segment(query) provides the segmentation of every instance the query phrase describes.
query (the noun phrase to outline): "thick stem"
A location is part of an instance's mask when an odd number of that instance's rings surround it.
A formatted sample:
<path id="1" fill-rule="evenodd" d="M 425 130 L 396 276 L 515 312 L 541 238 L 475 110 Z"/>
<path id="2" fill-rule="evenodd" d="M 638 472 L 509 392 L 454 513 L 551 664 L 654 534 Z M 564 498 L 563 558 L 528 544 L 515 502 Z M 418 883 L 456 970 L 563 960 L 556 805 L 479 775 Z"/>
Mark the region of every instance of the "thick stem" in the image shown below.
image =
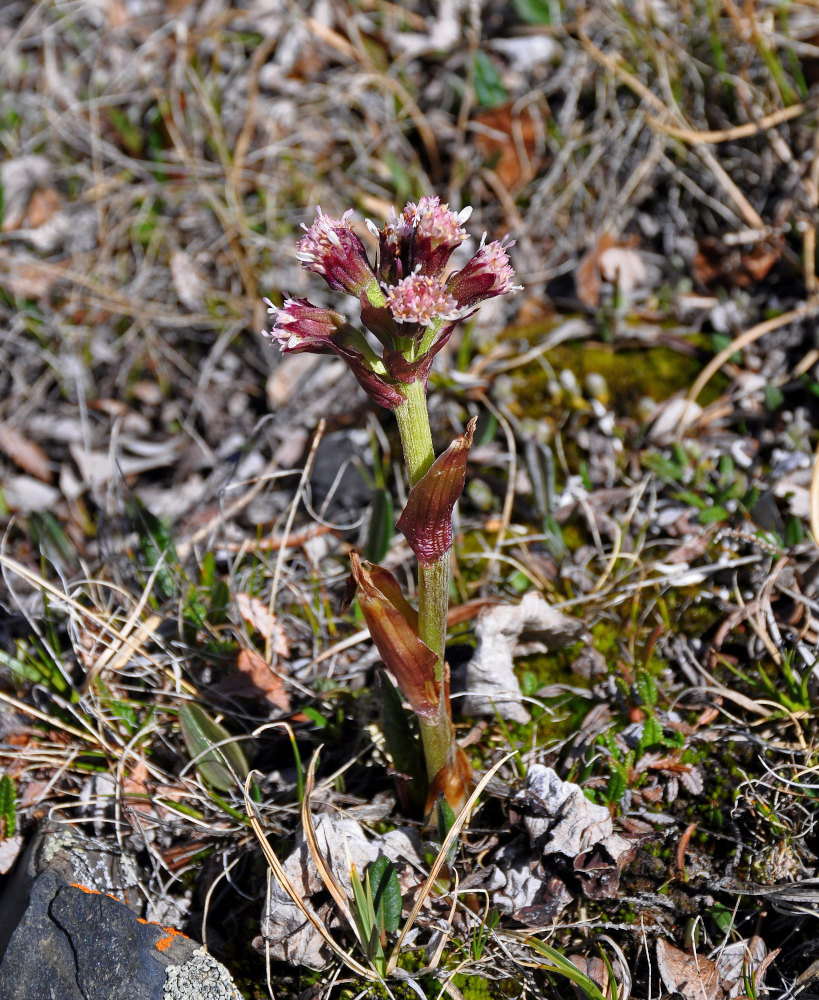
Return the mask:
<path id="1" fill-rule="evenodd" d="M 435 674 L 439 687 L 439 704 L 437 717 L 432 720 L 419 720 L 428 776 L 431 781 L 447 762 L 454 739 L 448 700 L 444 687 L 444 658 L 449 589 L 449 552 L 428 566 L 419 566 L 418 590 L 419 598 L 419 637 L 437 656 Z M 422 382 L 416 381 L 405 386 L 406 402 L 395 409 L 411 488 L 427 472 L 435 459 L 427 409 L 425 387 Z"/>
<path id="2" fill-rule="evenodd" d="M 426 393 L 424 384 L 417 380 L 401 387 L 406 397 L 406 402 L 397 407 L 394 411 L 398 425 L 409 479 L 410 487 L 414 486 L 432 465 L 435 458 L 426 403 Z"/>

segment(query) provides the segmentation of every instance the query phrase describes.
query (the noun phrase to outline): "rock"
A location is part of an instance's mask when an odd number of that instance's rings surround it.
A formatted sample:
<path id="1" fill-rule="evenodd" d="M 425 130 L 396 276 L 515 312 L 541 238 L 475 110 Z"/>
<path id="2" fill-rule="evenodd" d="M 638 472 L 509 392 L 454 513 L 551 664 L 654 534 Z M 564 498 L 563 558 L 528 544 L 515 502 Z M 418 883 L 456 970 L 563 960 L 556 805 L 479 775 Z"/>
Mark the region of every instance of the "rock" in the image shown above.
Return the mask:
<path id="1" fill-rule="evenodd" d="M 138 917 L 137 872 L 132 863 L 114 848 L 82 836 L 66 824 L 51 821 L 42 825 L 0 899 L 0 996 L 5 1000 L 28 1000 L 35 996 L 57 1000 L 242 1000 L 225 969 L 190 938 L 175 929 L 148 922 Z"/>

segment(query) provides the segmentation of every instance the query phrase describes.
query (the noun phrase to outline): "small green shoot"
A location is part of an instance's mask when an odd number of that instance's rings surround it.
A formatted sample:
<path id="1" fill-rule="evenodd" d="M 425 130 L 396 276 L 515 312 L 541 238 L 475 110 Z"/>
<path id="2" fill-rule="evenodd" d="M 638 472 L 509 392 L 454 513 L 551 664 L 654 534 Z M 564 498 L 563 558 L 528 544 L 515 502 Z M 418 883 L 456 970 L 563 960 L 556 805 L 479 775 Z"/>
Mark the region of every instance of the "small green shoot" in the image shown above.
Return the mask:
<path id="1" fill-rule="evenodd" d="M 487 909 L 481 923 L 474 932 L 471 944 L 472 957 L 475 962 L 480 960 L 493 930 L 500 924 L 500 913 L 497 909 L 488 907 L 488 898 L 487 900 Z"/>
<path id="2" fill-rule="evenodd" d="M 355 867 L 351 863 L 350 874 L 354 897 L 354 913 L 361 946 L 377 973 L 383 977 L 388 972 L 385 950 L 388 933 L 394 933 L 399 928 L 402 906 L 402 895 L 394 865 L 390 859 L 382 855 L 367 867 L 363 884 Z"/>
<path id="3" fill-rule="evenodd" d="M 0 779 L 0 839 L 10 838 L 14 835 L 16 828 L 16 791 L 13 779 L 7 774 Z"/>
<path id="4" fill-rule="evenodd" d="M 547 960 L 543 968 L 566 978 L 576 985 L 588 1000 L 611 1000 L 591 978 L 580 970 L 567 958 L 556 949 L 536 938 L 530 938 L 525 942 L 529 948 L 541 957 Z"/>

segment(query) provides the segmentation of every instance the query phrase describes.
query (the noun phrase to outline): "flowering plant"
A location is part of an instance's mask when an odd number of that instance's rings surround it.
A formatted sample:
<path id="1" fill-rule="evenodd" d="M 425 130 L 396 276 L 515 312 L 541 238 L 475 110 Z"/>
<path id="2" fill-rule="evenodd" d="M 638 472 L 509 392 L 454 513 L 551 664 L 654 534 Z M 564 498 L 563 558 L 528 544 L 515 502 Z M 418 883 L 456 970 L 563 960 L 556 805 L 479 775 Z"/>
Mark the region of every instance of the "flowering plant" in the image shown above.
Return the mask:
<path id="1" fill-rule="evenodd" d="M 441 792 L 457 810 L 468 798 L 471 769 L 464 753 L 455 743 L 451 717 L 448 668 L 444 658 L 452 533 L 452 511 L 465 485 L 466 464 L 475 421 L 435 459 L 425 398 L 432 362 L 462 320 L 471 315 L 483 301 L 517 290 L 507 251 L 514 242 L 481 240 L 478 250 L 461 269 L 446 273 L 452 253 L 469 237 L 463 226 L 472 211 L 468 208 L 456 214 L 436 197 L 423 197 L 396 215 L 394 209 L 382 230 L 367 220 L 367 227 L 378 242 L 377 262 L 371 265 L 366 248 L 350 222 L 352 209 L 336 220 L 318 210 L 316 219 L 299 242 L 298 256 L 304 267 L 323 276 L 330 288 L 359 299 L 361 328 L 354 326 L 339 312 L 287 296 L 280 308 L 266 300 L 274 323 L 267 336 L 278 342 L 282 352 L 333 353 L 343 359 L 371 400 L 396 414 L 411 490 L 398 524 L 418 559 L 418 611 L 406 600 L 395 577 L 386 570 L 351 556 L 352 579 L 373 641 L 419 721 L 432 803 Z"/>

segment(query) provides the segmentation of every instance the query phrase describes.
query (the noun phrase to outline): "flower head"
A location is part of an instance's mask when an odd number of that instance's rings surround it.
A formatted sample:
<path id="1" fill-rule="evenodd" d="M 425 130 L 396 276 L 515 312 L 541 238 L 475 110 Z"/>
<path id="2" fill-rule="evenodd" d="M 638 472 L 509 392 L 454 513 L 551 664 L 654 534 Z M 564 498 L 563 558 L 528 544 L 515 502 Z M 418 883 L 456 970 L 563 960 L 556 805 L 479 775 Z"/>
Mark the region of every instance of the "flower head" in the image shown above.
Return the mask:
<path id="1" fill-rule="evenodd" d="M 427 327 L 433 325 L 437 320 L 456 319 L 459 315 L 457 300 L 450 294 L 438 278 L 418 273 L 413 273 L 386 290 L 387 305 L 396 323 L 405 324 L 414 324 Z"/>
<path id="2" fill-rule="evenodd" d="M 323 214 L 319 206 L 316 219 L 310 227 L 304 226 L 305 234 L 299 242 L 297 256 L 305 268 L 322 275 L 332 290 L 346 292 L 357 296 L 377 283 L 368 259 L 365 247 L 348 221 L 353 209 L 346 211 L 340 220 Z"/>
<path id="3" fill-rule="evenodd" d="M 514 241 L 482 241 L 478 250 L 462 269 L 445 278 L 448 261 L 456 248 L 468 238 L 464 225 L 472 209 L 454 212 L 437 197 L 424 196 L 398 213 L 393 208 L 382 230 L 368 220 L 367 227 L 379 242 L 378 269 L 371 266 L 364 246 L 349 221 L 353 210 L 333 219 L 317 207 L 315 220 L 300 239 L 297 256 L 305 268 L 322 275 L 332 289 L 357 296 L 361 309 L 360 326 L 352 326 L 341 313 L 311 304 L 307 299 L 287 298 L 280 309 L 267 302 L 275 323 L 266 336 L 278 342 L 283 352 L 334 353 L 343 360 L 373 401 L 392 410 L 406 403 L 406 386 L 419 382 L 426 386 L 434 358 L 446 344 L 459 322 L 484 300 L 517 290 L 508 252 Z M 369 337 L 380 343 L 380 354 Z"/>
<path id="4" fill-rule="evenodd" d="M 283 353 L 301 351 L 324 352 L 333 350 L 334 339 L 338 339 L 348 327 L 347 321 L 343 315 L 333 310 L 316 306 L 303 298 L 297 299 L 286 297 L 282 307 L 277 307 L 267 299 L 268 312 L 274 319 L 274 325 L 270 331 L 262 331 L 264 336 L 277 341 Z"/>
<path id="5" fill-rule="evenodd" d="M 467 208 L 458 213 L 451 211 L 446 204 L 441 204 L 439 197 L 424 196 L 416 203 L 408 203 L 399 216 L 393 208 L 383 230 L 373 229 L 380 242 L 379 276 L 384 283 L 393 284 L 417 271 L 423 275 L 438 276 L 442 274 L 453 251 L 469 237 L 463 225 L 471 213 L 471 208 Z"/>
<path id="6" fill-rule="evenodd" d="M 448 247 L 450 253 L 470 236 L 462 225 L 472 213 L 472 207 L 466 208 L 457 214 L 449 210 L 449 205 L 442 205 L 440 197 L 431 198 L 424 196 L 417 203 L 410 202 L 401 214 L 406 225 L 414 230 L 416 243 L 428 243 L 431 250 L 437 250 L 442 247 Z"/>
<path id="7" fill-rule="evenodd" d="M 478 251 L 461 270 L 451 275 L 447 283 L 447 290 L 455 299 L 461 308 L 472 308 L 484 300 L 519 290 L 522 286 L 513 284 L 514 271 L 510 264 L 507 250 L 513 246 L 514 242 L 495 241 L 485 244 L 485 233 Z"/>

